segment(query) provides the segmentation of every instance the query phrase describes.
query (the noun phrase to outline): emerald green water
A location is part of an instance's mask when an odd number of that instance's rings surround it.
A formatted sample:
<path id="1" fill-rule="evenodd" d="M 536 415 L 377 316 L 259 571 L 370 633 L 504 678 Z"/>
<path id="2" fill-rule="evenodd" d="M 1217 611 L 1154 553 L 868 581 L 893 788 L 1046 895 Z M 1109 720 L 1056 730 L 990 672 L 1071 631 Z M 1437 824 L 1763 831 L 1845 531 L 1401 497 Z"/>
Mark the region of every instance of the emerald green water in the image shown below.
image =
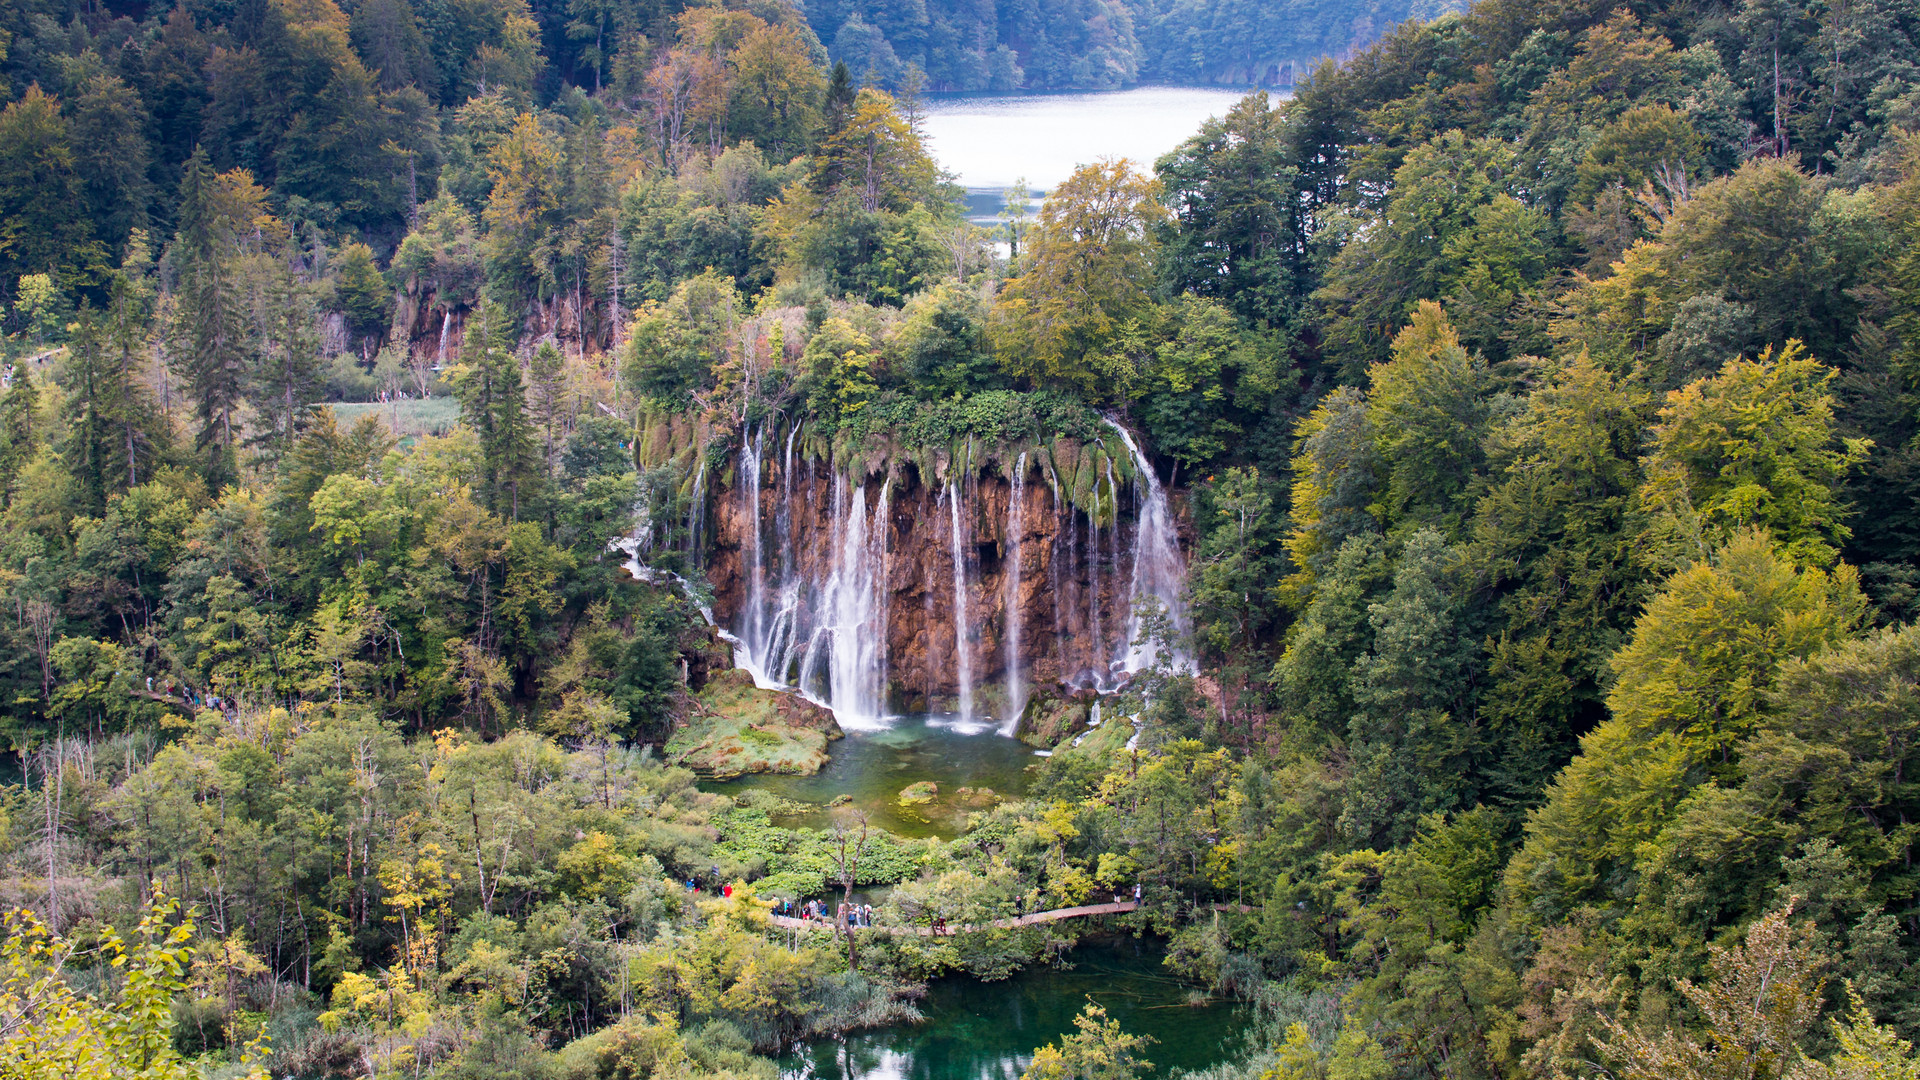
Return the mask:
<path id="1" fill-rule="evenodd" d="M 1129 1033 L 1157 1040 L 1143 1052 L 1157 1076 L 1219 1064 L 1243 1052 L 1247 1025 L 1246 1006 L 1225 1002 L 1189 1005 L 1190 986 L 1170 976 L 1160 962 L 1164 952 L 1156 942 L 1121 939 L 1081 945 L 1068 954 L 1072 970 L 1030 968 L 1007 980 L 991 984 L 958 977 L 935 981 L 920 1007 L 926 1022 L 854 1034 L 843 1040 L 819 1039 L 782 1059 L 784 1080 L 1018 1080 L 1036 1049 L 1073 1030 L 1072 1019 L 1091 996 Z"/>
<path id="2" fill-rule="evenodd" d="M 735 780 L 703 782 L 702 787 L 720 794 L 762 789 L 809 807 L 805 812 L 777 817 L 777 823 L 794 827 L 821 827 L 832 800 L 843 795 L 868 813 L 873 824 L 901 836 L 958 836 L 968 813 L 991 806 L 997 797 L 1020 797 L 1027 789 L 1027 767 L 1038 762 L 1031 749 L 1015 739 L 999 736 L 983 725 L 958 725 L 949 717 L 937 714 L 898 717 L 884 730 L 856 730 L 829 746 L 830 763 L 814 776 L 752 775 Z M 927 782 L 937 785 L 938 793 L 925 803 L 901 803 L 899 794 L 910 785 Z"/>

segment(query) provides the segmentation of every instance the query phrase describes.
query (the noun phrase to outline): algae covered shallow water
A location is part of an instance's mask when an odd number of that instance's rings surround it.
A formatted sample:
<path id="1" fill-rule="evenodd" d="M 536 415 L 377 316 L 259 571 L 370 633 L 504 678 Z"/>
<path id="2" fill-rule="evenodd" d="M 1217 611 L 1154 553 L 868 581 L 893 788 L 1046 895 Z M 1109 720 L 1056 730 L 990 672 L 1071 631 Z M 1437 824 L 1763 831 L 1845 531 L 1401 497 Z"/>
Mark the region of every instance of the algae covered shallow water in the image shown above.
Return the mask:
<path id="1" fill-rule="evenodd" d="M 1038 761 L 1030 748 L 1014 739 L 998 735 L 987 725 L 958 723 L 953 716 L 935 714 L 894 717 L 884 729 L 853 730 L 828 746 L 829 763 L 815 776 L 753 775 L 733 780 L 702 782 L 703 789 L 732 795 L 749 790 L 763 790 L 818 809 L 778 819 L 781 825 L 812 827 L 825 826 L 827 806 L 841 795 L 851 798 L 853 807 L 867 811 L 874 826 L 902 836 L 955 836 L 962 830 L 967 813 L 991 804 L 991 794 L 1016 798 L 1026 793 L 1027 767 Z M 926 802 L 903 803 L 899 797 L 910 785 L 934 783 L 939 792 Z"/>
<path id="2" fill-rule="evenodd" d="M 920 1006 L 926 1021 L 810 1043 L 781 1060 L 785 1080 L 1018 1080 L 1034 1050 L 1073 1030 L 1072 1020 L 1090 996 L 1130 1033 L 1155 1039 L 1143 1055 L 1154 1064 L 1153 1076 L 1210 1067 L 1244 1051 L 1249 1017 L 1248 1007 L 1231 1002 L 1187 1003 L 1191 986 L 1172 977 L 1160 963 L 1164 951 L 1160 943 L 1123 938 L 1082 944 L 1068 954 L 1072 969 L 1029 968 L 1004 981 L 989 983 L 959 976 L 935 981 Z"/>

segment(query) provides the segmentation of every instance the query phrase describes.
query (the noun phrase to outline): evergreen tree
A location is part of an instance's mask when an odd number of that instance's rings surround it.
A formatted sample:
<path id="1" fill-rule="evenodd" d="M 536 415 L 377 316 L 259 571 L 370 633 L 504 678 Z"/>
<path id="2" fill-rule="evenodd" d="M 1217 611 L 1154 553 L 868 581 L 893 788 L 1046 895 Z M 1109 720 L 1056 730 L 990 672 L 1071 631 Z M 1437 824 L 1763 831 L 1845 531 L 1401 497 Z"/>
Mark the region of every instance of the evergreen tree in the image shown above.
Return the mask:
<path id="1" fill-rule="evenodd" d="M 252 225 L 252 215 L 235 220 L 257 205 L 257 198 L 213 172 L 205 152 L 197 150 L 184 168 L 178 232 L 171 256 L 179 280 L 171 332 L 175 361 L 184 371 L 199 424 L 196 445 L 209 486 L 216 488 L 238 481 L 239 412 L 255 362 L 255 349 L 245 321 L 244 295 L 233 262 L 235 229 Z"/>
<path id="2" fill-rule="evenodd" d="M 1289 161 L 1282 110 L 1269 107 L 1265 93 L 1254 93 L 1235 105 L 1223 118 L 1208 119 L 1198 133 L 1156 164 L 1173 217 L 1171 235 L 1163 246 L 1161 269 L 1173 291 L 1218 298 L 1251 324 L 1279 328 L 1291 324 L 1305 274 L 1295 193 L 1298 171 Z"/>
<path id="3" fill-rule="evenodd" d="M 15 479 L 36 450 L 39 403 L 39 392 L 34 383 L 31 369 L 23 360 L 17 359 L 13 365 L 7 390 L 0 398 L 0 506 L 10 502 Z"/>
<path id="4" fill-rule="evenodd" d="M 251 381 L 250 395 L 262 428 L 253 438 L 273 461 L 288 452 L 310 419 L 311 410 L 324 385 L 314 305 L 310 287 L 282 268 L 276 268 L 268 284 L 266 324 Z"/>
<path id="5" fill-rule="evenodd" d="M 64 456 L 91 513 L 100 514 L 109 499 L 138 485 L 152 473 L 156 457 L 168 446 L 165 427 L 144 384 L 146 326 L 137 309 L 135 288 L 124 275 L 116 273 L 110 309 L 102 314 L 83 303 L 71 352 L 61 371 L 68 431 Z"/>
<path id="6" fill-rule="evenodd" d="M 451 380 L 461 405 L 463 419 L 474 431 L 480 442 L 485 506 L 502 517 L 517 521 L 522 506 L 537 493 L 539 482 L 534 436 L 526 405 L 526 391 L 519 360 L 512 351 L 511 322 L 496 304 L 485 302 L 470 320 L 460 364 L 455 367 Z"/>

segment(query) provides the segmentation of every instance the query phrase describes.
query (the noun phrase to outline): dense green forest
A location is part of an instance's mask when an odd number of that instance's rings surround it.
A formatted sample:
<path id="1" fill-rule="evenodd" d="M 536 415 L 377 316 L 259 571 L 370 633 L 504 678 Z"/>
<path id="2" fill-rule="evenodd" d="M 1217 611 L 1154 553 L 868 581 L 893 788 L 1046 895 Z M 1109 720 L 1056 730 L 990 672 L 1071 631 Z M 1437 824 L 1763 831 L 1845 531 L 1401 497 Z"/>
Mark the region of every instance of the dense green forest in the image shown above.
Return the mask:
<path id="1" fill-rule="evenodd" d="M 1280 103 L 1252 95 L 1158 162 L 1088 165 L 999 237 L 972 226 L 919 139 L 918 106 L 831 57 L 855 46 L 777 0 L 667 8 L 465 0 L 277 0 L 173 7 L 33 1 L 8 8 L 0 137 L 0 281 L 9 369 L 0 403 L 0 866 L 0 1076 L 755 1077 L 793 1040 L 911 1018 L 919 987 L 948 972 L 990 979 L 1057 957 L 1076 931 L 1065 924 L 927 938 L 775 931 L 765 901 L 887 886 L 881 922 L 971 924 L 1142 883 L 1146 905 L 1105 928 L 1168 937 L 1170 967 L 1205 992 L 1254 1002 L 1255 1048 L 1217 1080 L 1452 1077 L 1915 1077 L 1920 1021 L 1920 628 L 1920 9 L 1876 0 L 1625 5 L 1494 1 L 1393 30 Z M 697 489 L 635 450 L 643 418 L 700 422 L 722 458 L 748 422 L 799 416 L 820 446 L 1021 444 L 1124 417 L 1184 494 L 1195 675 L 1169 663 L 1136 680 L 1137 748 L 1096 737 L 1038 762 L 1028 796 L 982 808 L 953 840 L 898 838 L 845 816 L 825 829 L 779 827 L 779 799 L 711 794 L 657 753 L 727 656 L 686 593 L 631 581 L 608 545 L 643 524 L 699 596 Z M 1043 1079 L 1130 1077 L 1141 1047 L 1095 1014 L 1032 1066 Z M 937 81 L 944 15 L 859 13 Z M 1175 5 L 1152 18 L 1231 28 L 1239 15 Z M 1009 31 L 968 30 L 990 73 Z"/>

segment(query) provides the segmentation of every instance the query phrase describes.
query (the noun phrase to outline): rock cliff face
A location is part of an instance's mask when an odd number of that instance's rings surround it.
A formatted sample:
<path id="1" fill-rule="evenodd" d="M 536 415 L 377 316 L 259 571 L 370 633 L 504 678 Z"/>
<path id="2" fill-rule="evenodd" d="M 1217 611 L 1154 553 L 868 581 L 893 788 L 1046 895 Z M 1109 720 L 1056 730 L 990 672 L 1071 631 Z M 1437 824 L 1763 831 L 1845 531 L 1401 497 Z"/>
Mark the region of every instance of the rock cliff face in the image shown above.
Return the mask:
<path id="1" fill-rule="evenodd" d="M 1007 727 L 1036 688 L 1114 686 L 1140 663 L 1128 640 L 1141 630 L 1130 611 L 1144 595 L 1176 603 L 1185 560 L 1173 505 L 1137 455 L 1133 483 L 1106 478 L 1115 493 L 1101 526 L 1059 489 L 1058 473 L 1023 455 L 937 478 L 923 465 L 899 461 L 854 478 L 826 462 L 769 453 L 763 463 L 750 446 L 709 501 L 707 575 L 715 593 L 715 617 L 742 639 L 743 660 L 765 684 L 796 684 L 833 706 L 843 723 L 892 711 L 949 711 Z"/>

